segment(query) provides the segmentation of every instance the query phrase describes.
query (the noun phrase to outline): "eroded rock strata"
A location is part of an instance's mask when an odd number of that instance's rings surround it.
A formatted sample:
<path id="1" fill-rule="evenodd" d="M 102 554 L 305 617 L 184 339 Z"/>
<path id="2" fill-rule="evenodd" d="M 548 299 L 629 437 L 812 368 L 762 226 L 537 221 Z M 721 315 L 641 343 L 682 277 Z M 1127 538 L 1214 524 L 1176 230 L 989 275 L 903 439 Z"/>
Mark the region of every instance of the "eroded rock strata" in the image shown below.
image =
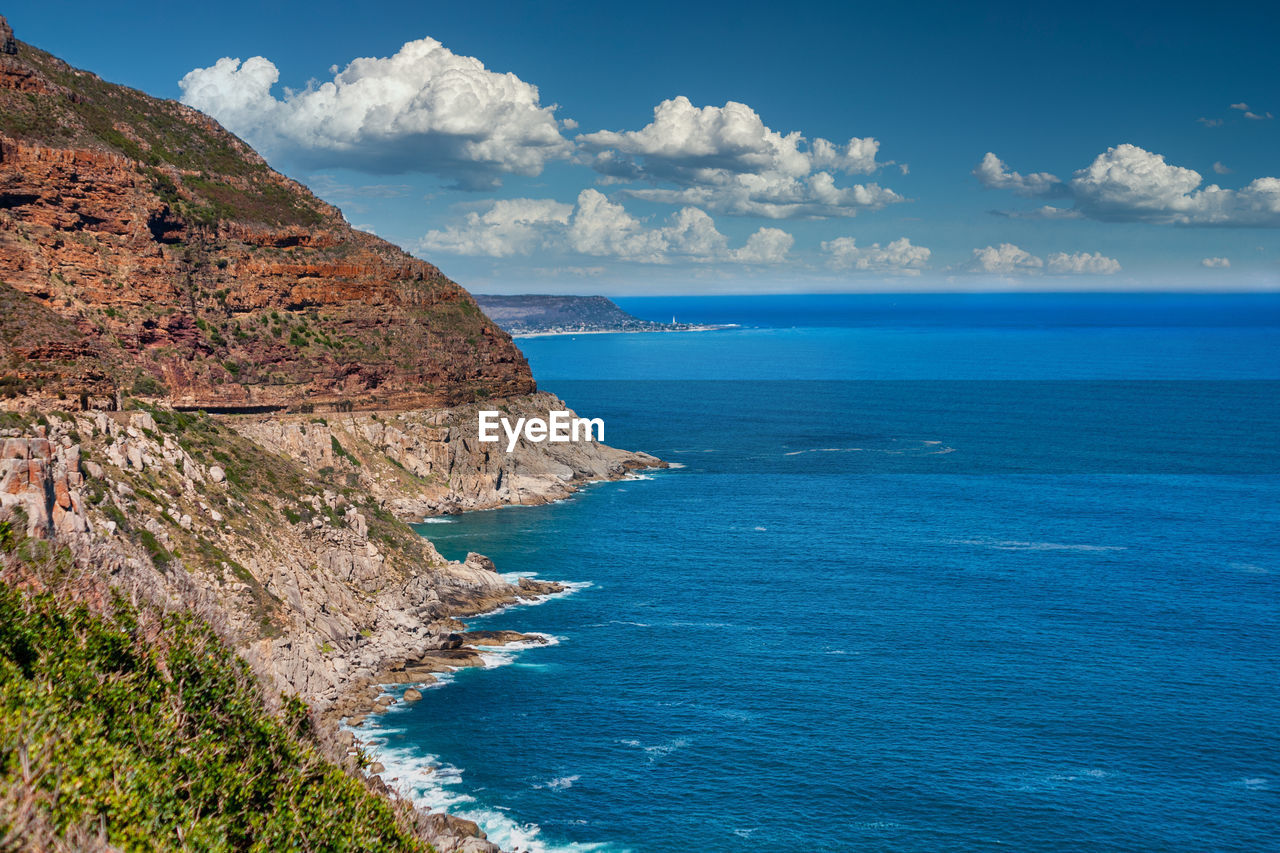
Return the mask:
<path id="1" fill-rule="evenodd" d="M 0 432 L 0 519 L 19 524 L 24 535 L 65 545 L 78 567 L 134 599 L 194 611 L 214 625 L 267 682 L 285 694 L 303 697 L 327 724 L 385 710 L 390 700 L 381 694 L 386 683 L 429 685 L 443 671 L 484 664 L 477 649 L 543 638 L 511 632 L 467 632 L 459 619 L 565 590 L 557 582 L 505 577 L 480 553 L 448 561 L 396 513 L 417 516 L 424 506 L 457 508 L 460 498 L 475 506 L 558 499 L 590 479 L 617 477 L 657 459 L 589 445 L 548 462 L 532 447 L 495 462 L 478 449 L 468 408 L 429 412 L 352 414 L 334 424 L 317 415 L 304 418 L 211 416 L 149 406 L 138 411 L 5 414 Z M 477 836 L 433 840 L 438 849 L 484 851 L 497 849 Z M 513 398 L 502 405 L 531 406 L 535 398 Z M 519 490 L 505 489 L 502 482 L 523 484 Z M 401 432 L 415 438 L 387 442 Z"/>
<path id="2" fill-rule="evenodd" d="M 513 452 L 477 441 L 476 411 L 484 406 L 519 418 L 567 407 L 537 390 L 523 355 L 463 290 L 433 266 L 346 224 L 340 212 L 270 168 L 258 155 L 206 115 L 102 80 L 16 39 L 0 17 L 0 518 L 8 536 L 50 541 L 70 562 L 49 568 L 57 578 L 90 578 L 82 587 L 168 610 L 192 609 L 247 659 L 271 691 L 305 698 L 351 771 L 365 778 L 349 732 L 334 736 L 335 720 L 385 708 L 384 683 L 430 684 L 438 672 L 482 663 L 477 648 L 539 638 L 500 632 L 466 632 L 460 618 L 562 591 L 555 582 L 506 577 L 482 554 L 451 562 L 405 523 L 432 514 L 563 499 L 586 481 L 617 478 L 659 460 L 593 443 L 519 445 Z M 417 829 L 438 851 L 497 851 L 474 824 L 444 815 L 420 815 Z"/>
<path id="3" fill-rule="evenodd" d="M 481 312 L 470 295 L 435 267 L 372 235 L 351 229 L 339 211 L 271 168 L 245 144 L 198 111 L 108 82 L 17 41 L 14 53 L 0 53 L 0 357 L 6 361 L 8 392 L 108 407 L 126 393 L 195 408 L 281 409 L 298 408 L 410 409 L 527 393 L 535 388 L 526 361 L 507 335 Z"/>

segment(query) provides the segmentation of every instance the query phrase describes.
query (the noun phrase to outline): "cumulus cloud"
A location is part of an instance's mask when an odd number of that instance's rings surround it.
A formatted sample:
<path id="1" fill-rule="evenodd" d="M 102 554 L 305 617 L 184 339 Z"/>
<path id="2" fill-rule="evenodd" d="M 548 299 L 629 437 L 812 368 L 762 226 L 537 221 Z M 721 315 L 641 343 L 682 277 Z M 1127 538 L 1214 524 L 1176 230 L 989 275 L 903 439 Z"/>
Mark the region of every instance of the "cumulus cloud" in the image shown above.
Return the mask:
<path id="1" fill-rule="evenodd" d="M 1090 165 L 1077 171 L 1064 190 L 1074 201 L 1074 210 L 1085 217 L 1102 221 L 1152 223 L 1200 226 L 1235 226 L 1280 227 L 1280 178 L 1261 177 L 1239 189 L 1225 189 L 1214 184 L 1202 187 L 1203 177 L 1194 170 L 1169 164 L 1163 156 L 1130 144 L 1123 144 L 1111 148 L 1096 157 Z"/>
<path id="2" fill-rule="evenodd" d="M 632 196 L 673 204 L 689 204 L 731 214 L 774 218 L 851 216 L 861 210 L 873 210 L 906 200 L 891 190 L 874 183 L 837 186 L 835 174 L 871 174 L 884 165 L 877 162 L 879 142 L 872 138 L 852 138 L 841 145 L 818 137 L 810 143 L 798 132 L 783 134 L 769 128 L 749 105 L 731 101 L 722 106 L 697 107 L 685 96 L 664 101 L 655 108 L 653 121 L 637 131 L 600 131 L 576 137 L 585 162 L 611 180 L 674 185 L 670 188 L 630 190 Z"/>
<path id="3" fill-rule="evenodd" d="M 1070 254 L 1060 252 L 1049 255 L 1047 259 L 1047 270 L 1053 274 L 1077 274 L 1110 275 L 1121 271 L 1121 266 L 1117 260 L 1098 253 L 1091 254 L 1086 252 Z"/>
<path id="4" fill-rule="evenodd" d="M 990 246 L 973 250 L 970 260 L 961 267 L 962 271 L 974 273 L 1005 275 L 1038 275 L 1044 272 L 1055 275 L 1110 275 L 1122 270 L 1119 262 L 1100 253 L 1090 253 L 1086 252 L 1071 254 L 1061 252 L 1049 254 L 1047 262 L 1013 244 L 1003 243 L 998 246 Z"/>
<path id="5" fill-rule="evenodd" d="M 1003 243 L 998 246 L 990 246 L 973 250 L 971 259 L 961 268 L 968 272 L 1009 275 L 1014 274 L 1029 274 L 1038 273 L 1044 266 L 1043 260 L 1010 243 Z"/>
<path id="6" fill-rule="evenodd" d="M 986 188 L 1009 190 L 1023 197 L 1050 197 L 1066 195 L 1066 188 L 1062 181 L 1053 174 L 1042 172 L 1025 175 L 1009 170 L 1004 162 L 992 152 L 987 152 L 972 173 Z"/>
<path id="7" fill-rule="evenodd" d="M 622 205 L 610 201 L 604 194 L 591 188 L 580 193 L 575 211 L 566 234 L 569 247 L 577 253 L 644 262 L 664 262 L 668 243 L 665 236 L 660 230 L 650 229 L 627 212 Z"/>
<path id="8" fill-rule="evenodd" d="M 748 238 L 744 246 L 730 252 L 730 258 L 738 263 L 762 265 L 783 263 L 796 240 L 791 234 L 779 228 L 761 227 Z"/>
<path id="9" fill-rule="evenodd" d="M 428 232 L 418 243 L 419 251 L 498 257 L 529 254 L 541 249 L 641 263 L 663 264 L 681 260 L 700 263 L 717 261 L 758 265 L 784 262 L 794 243 L 793 236 L 777 228 L 760 228 L 739 248 L 730 248 L 728 238 L 719 231 L 711 215 L 691 206 L 676 211 L 660 226 L 650 226 L 594 188 L 581 191 L 574 205 L 547 199 L 514 199 L 495 202 L 484 212 L 469 212 L 460 224 Z"/>
<path id="10" fill-rule="evenodd" d="M 1230 105 L 1231 109 L 1248 112 L 1250 108 L 1248 104 L 1244 102 L 1236 103 Z"/>
<path id="11" fill-rule="evenodd" d="M 1225 257 L 1208 257 L 1201 260 L 1201 265 L 1207 268 L 1225 269 L 1230 267 L 1230 260 Z"/>
<path id="12" fill-rule="evenodd" d="M 1212 168 L 1215 174 L 1222 175 L 1230 174 L 1234 171 L 1219 161 L 1215 161 L 1212 166 Z"/>
<path id="13" fill-rule="evenodd" d="M 284 89 L 282 98 L 271 93 L 281 74 L 272 61 L 259 56 L 243 61 L 225 57 L 209 67 L 194 69 L 181 79 L 182 102 L 208 113 L 268 155 L 291 159 L 309 167 L 336 165 L 376 173 L 424 172 L 442 175 L 468 187 L 493 186 L 504 172 L 536 176 L 549 161 L 570 156 L 572 149 L 554 115 L 555 107 L 540 104 L 538 88 L 512 74 L 489 71 L 478 59 L 454 54 L 433 38 L 408 42 L 392 57 L 355 59 L 326 82 L 313 81 L 303 90 Z"/>
<path id="14" fill-rule="evenodd" d="M 912 245 L 908 238 L 900 238 L 882 246 L 876 242 L 867 247 L 857 247 L 855 237 L 840 237 L 821 243 L 821 250 L 829 255 L 828 264 L 834 269 L 905 275 L 918 275 L 927 267 L 932 251 L 925 247 Z"/>
<path id="15" fill-rule="evenodd" d="M 548 226 L 566 226 L 574 206 L 547 199 L 508 199 L 495 202 L 485 213 L 471 212 L 467 214 L 462 225 L 431 231 L 420 241 L 420 248 L 426 251 L 439 251 L 457 254 L 499 257 L 530 253 L 544 244 Z"/>

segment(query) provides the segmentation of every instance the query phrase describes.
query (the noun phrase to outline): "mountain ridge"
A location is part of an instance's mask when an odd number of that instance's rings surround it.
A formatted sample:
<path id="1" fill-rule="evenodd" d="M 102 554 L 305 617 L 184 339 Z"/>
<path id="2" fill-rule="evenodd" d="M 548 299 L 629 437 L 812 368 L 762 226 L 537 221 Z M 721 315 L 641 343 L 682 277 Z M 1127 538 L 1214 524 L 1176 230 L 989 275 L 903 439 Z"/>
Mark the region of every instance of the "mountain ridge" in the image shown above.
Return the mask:
<path id="1" fill-rule="evenodd" d="M 536 386 L 522 353 L 439 269 L 345 223 L 339 212 L 268 166 L 252 149 L 194 110 L 102 81 L 15 39 L 0 16 L 0 611 L 0 850 L 217 849 L 435 850 L 439 853 L 498 853 L 475 822 L 420 812 L 379 777 L 349 726 L 393 703 L 386 684 L 430 685 L 442 671 L 485 664 L 478 647 L 538 639 L 511 632 L 468 632 L 459 619 L 563 591 L 561 583 L 506 576 L 482 554 L 448 561 L 407 523 L 427 515 L 563 499 L 587 482 L 620 478 L 661 461 L 589 441 L 559 445 L 524 443 L 505 453 L 477 441 L 477 409 L 492 406 L 517 417 L 542 417 L 567 405 Z M 159 625 L 191 626 L 197 641 L 174 644 Z"/>
<path id="2" fill-rule="evenodd" d="M 481 313 L 468 293 L 432 265 L 348 224 L 338 210 L 271 168 L 252 149 L 209 117 L 189 107 L 110 83 L 11 37 L 12 52 L 0 53 L 0 298 L 13 309 L 0 319 L 0 358 L 7 362 L 6 395 L 81 399 L 86 407 L 114 407 L 125 393 L 191 408 L 296 408 L 302 406 L 402 409 L 470 402 L 484 397 L 529 393 L 537 389 L 526 361 L 509 337 Z M 18 317 L 34 320 L 51 345 L 34 337 Z"/>

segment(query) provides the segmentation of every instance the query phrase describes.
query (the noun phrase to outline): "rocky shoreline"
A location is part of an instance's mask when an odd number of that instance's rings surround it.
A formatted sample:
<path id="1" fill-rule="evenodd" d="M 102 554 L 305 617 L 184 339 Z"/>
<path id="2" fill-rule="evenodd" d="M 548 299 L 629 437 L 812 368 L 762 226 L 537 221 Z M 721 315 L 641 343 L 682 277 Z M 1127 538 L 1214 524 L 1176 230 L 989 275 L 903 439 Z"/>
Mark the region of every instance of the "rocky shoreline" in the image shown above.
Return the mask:
<path id="1" fill-rule="evenodd" d="M 386 684 L 430 685 L 443 672 L 484 663 L 477 648 L 540 642 L 538 635 L 467 630 L 460 620 L 564 592 L 565 584 L 526 578 L 511 583 L 488 558 L 471 552 L 463 561 L 449 561 L 405 522 L 426 515 L 563 499 L 588 482 L 622 478 L 632 470 L 666 465 L 654 457 L 591 443 L 518 447 L 512 455 L 483 450 L 475 438 L 474 405 L 440 410 L 258 418 L 189 414 L 145 403 L 129 411 L 0 411 L 0 517 L 22 521 L 27 536 L 67 548 L 79 570 L 135 601 L 196 613 L 246 659 L 267 687 L 305 699 L 336 760 L 367 779 L 362 753 L 340 724 L 387 708 Z M 469 822 L 425 815 L 422 821 L 468 834 L 432 837 L 437 850 L 491 853 L 499 849 L 472 832 Z M 565 405 L 547 393 L 487 402 L 529 414 Z"/>
<path id="2" fill-rule="evenodd" d="M 466 668 L 486 666 L 479 648 L 502 649 L 517 644 L 543 645 L 549 641 L 542 635 L 509 630 L 494 631 L 484 630 L 470 631 L 462 622 L 456 622 L 458 630 L 445 636 L 439 648 L 427 650 L 413 657 L 394 662 L 368 679 L 352 684 L 324 714 L 325 718 L 352 729 L 359 727 L 369 714 L 382 713 L 397 702 L 386 694 L 386 687 L 410 685 L 403 701 L 416 701 L 421 695 L 418 689 L 438 684 L 440 675 Z M 529 593 L 529 597 L 518 598 L 515 604 L 536 604 L 553 595 L 569 591 L 569 586 L 556 582 L 520 578 L 521 589 Z M 483 616 L 512 605 L 501 605 L 493 610 L 472 615 Z"/>

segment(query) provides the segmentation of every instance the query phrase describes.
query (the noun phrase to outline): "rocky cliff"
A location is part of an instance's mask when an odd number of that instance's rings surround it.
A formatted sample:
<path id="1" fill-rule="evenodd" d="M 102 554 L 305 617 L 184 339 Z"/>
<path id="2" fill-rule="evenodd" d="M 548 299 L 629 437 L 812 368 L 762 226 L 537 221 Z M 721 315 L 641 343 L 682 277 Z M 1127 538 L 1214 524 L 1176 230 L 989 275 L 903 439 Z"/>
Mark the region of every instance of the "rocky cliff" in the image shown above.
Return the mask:
<path id="1" fill-rule="evenodd" d="M 512 634 L 467 633 L 459 618 L 563 591 L 558 583 L 502 575 L 492 561 L 475 553 L 458 562 L 447 560 L 392 512 L 395 506 L 415 517 L 424 509 L 543 501 L 565 495 L 586 479 L 613 477 L 657 459 L 594 445 L 574 455 L 542 460 L 532 447 L 499 462 L 478 449 L 472 407 L 429 412 L 257 417 L 211 416 L 146 405 L 130 411 L 6 413 L 0 419 L 0 520 L 33 541 L 49 540 L 70 556 L 61 576 L 78 585 L 85 579 L 149 606 L 193 612 L 216 629 L 276 691 L 307 700 L 323 725 L 386 709 L 385 683 L 431 684 L 439 672 L 484 664 L 476 647 L 538 638 Z M 470 823 L 436 815 L 418 823 L 437 850 L 497 851 Z M 335 741 L 358 775 L 357 746 L 348 733 Z M 513 399 L 515 406 L 563 406 L 548 395 Z"/>
<path id="2" fill-rule="evenodd" d="M 566 407 L 536 388 L 522 354 L 463 290 L 433 267 L 347 225 L 339 212 L 270 168 L 249 148 L 198 111 L 104 82 L 14 38 L 0 17 L 0 520 L 6 541 L 46 542 L 68 557 L 54 572 L 56 581 L 92 591 L 90 605 L 116 595 L 166 612 L 191 611 L 244 657 L 274 694 L 303 698 L 330 732 L 336 719 L 386 707 L 380 684 L 429 684 L 440 671 L 483 663 L 475 646 L 530 638 L 468 634 L 459 618 L 561 591 L 559 584 L 505 575 L 481 554 L 450 562 L 405 523 L 429 514 L 562 499 L 587 481 L 618 478 L 660 460 L 594 443 L 520 445 L 513 451 L 477 441 L 476 409 L 492 407 L 517 418 Z M 495 852 L 472 823 L 434 814 L 417 821 L 418 830 L 440 851 Z M 339 759 L 369 785 L 348 734 Z"/>
<path id="3" fill-rule="evenodd" d="M 21 41 L 10 41 L 11 52 L 0 52 L 0 351 L 7 395 L 82 400 L 85 406 L 109 407 L 127 392 L 192 408 L 414 408 L 531 392 L 535 387 L 526 362 L 507 335 L 485 317 L 465 291 L 432 266 L 371 235 L 350 229 L 338 211 L 271 168 L 245 144 L 198 111 L 102 80 Z"/>

